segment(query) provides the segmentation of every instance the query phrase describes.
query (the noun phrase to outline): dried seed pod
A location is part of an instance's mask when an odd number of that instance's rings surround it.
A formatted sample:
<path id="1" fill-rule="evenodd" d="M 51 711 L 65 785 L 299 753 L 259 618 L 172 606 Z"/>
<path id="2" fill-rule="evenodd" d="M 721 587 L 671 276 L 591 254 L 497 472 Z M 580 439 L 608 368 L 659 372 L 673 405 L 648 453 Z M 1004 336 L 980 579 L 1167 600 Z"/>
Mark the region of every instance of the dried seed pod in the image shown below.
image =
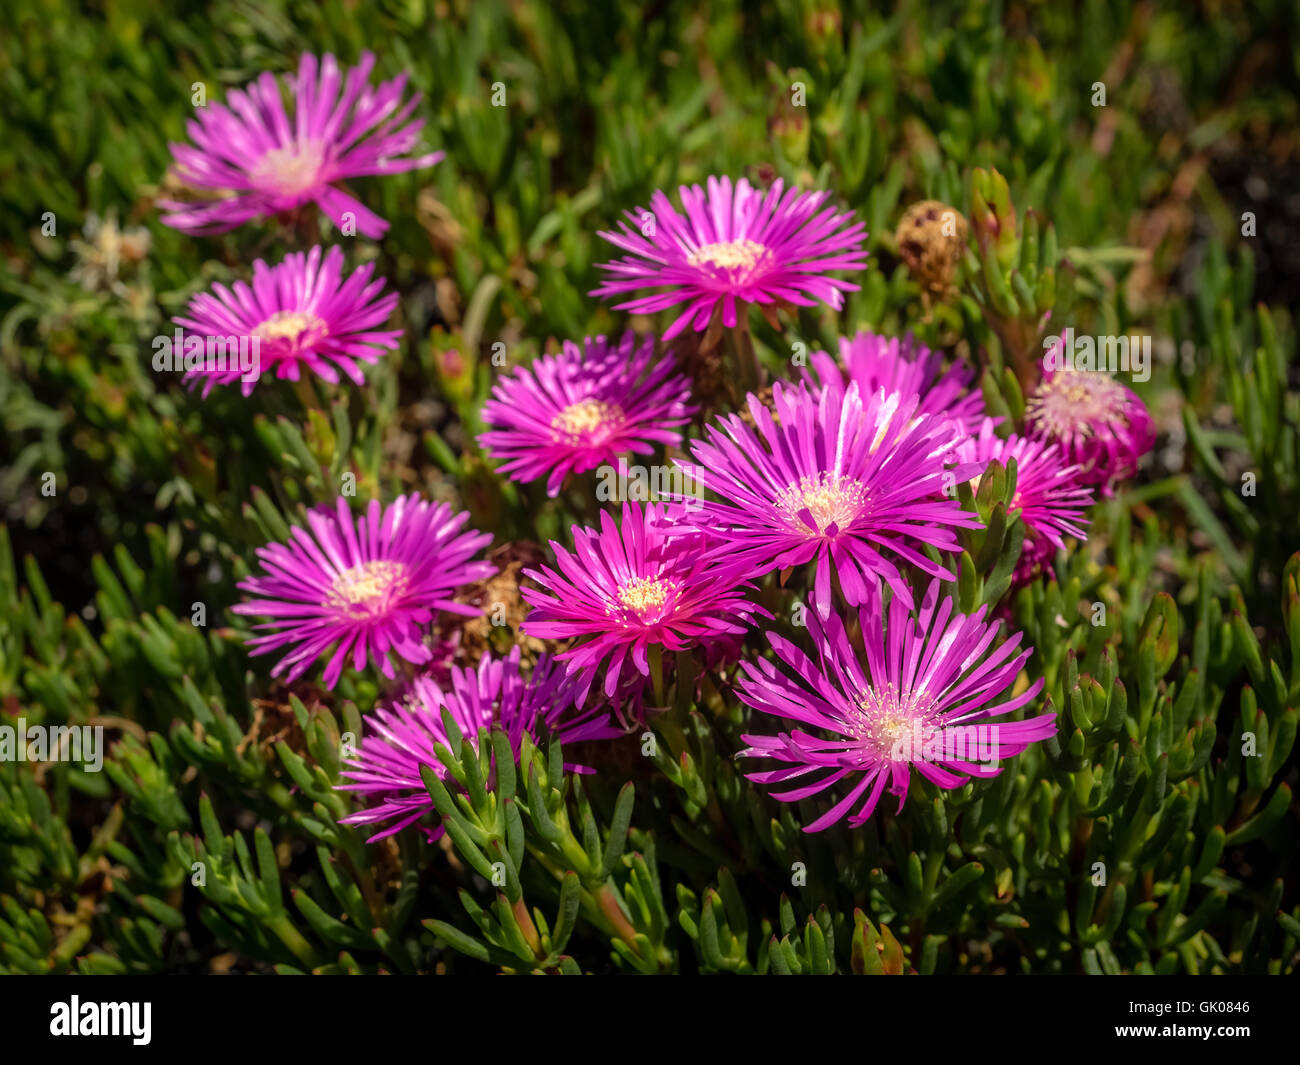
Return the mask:
<path id="1" fill-rule="evenodd" d="M 895 232 L 895 240 L 899 254 L 912 274 L 927 292 L 943 294 L 950 288 L 967 238 L 968 224 L 959 211 L 939 201 L 929 200 L 915 203 L 906 211 Z"/>

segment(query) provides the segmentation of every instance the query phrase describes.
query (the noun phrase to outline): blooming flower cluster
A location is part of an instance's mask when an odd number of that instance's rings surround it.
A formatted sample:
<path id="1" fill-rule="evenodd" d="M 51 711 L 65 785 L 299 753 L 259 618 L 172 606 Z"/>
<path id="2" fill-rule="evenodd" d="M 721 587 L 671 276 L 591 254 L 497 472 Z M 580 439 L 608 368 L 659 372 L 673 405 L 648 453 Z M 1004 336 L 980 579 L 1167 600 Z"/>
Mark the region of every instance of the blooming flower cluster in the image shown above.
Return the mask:
<path id="1" fill-rule="evenodd" d="M 733 697 L 750 712 L 738 756 L 771 764 L 748 775 L 784 801 L 812 803 L 806 831 L 866 822 L 887 790 L 903 807 L 913 772 L 944 789 L 1000 772 L 999 762 L 1054 734 L 1054 715 L 1013 716 L 1037 703 L 1044 682 L 1020 633 L 1003 636 L 987 605 L 965 614 L 947 586 L 958 581 L 967 541 L 984 523 L 959 486 L 977 486 L 995 460 L 1015 478 L 1007 514 L 1025 529 L 1015 582 L 1034 581 L 1073 540 L 1084 540 L 1094 490 L 1110 495 L 1153 444 L 1152 423 L 1138 397 L 1102 374 L 1047 372 L 1029 398 L 1022 427 L 988 416 L 973 366 L 906 338 L 861 332 L 841 340 L 838 358 L 819 350 L 798 377 L 746 395 L 742 410 L 701 417 L 688 359 L 675 356 L 678 334 L 735 329 L 739 352 L 752 304 L 775 326 L 781 311 L 822 303 L 836 310 L 857 286 L 842 275 L 866 266 L 865 229 L 821 192 L 715 177 L 679 190 L 677 208 L 663 191 L 604 238 L 623 252 L 594 293 L 635 314 L 672 313 L 661 336 L 588 337 L 500 376 L 483 406 L 478 444 L 503 474 L 520 483 L 542 482 L 552 499 L 588 471 L 633 455 L 686 463 L 702 498 L 669 493 L 607 511 L 549 545 L 555 562 L 523 570 L 527 645 L 501 658 L 445 636 L 445 615 L 475 616 L 465 591 L 496 572 L 477 556 L 493 537 L 466 529 L 468 514 L 411 494 L 354 514 L 346 500 L 306 513 L 306 526 L 258 552 L 264 571 L 239 585 L 250 597 L 233 611 L 266 619 L 249 642 L 254 654 L 283 653 L 271 672 L 292 684 L 321 661 L 326 688 L 372 665 L 394 684 L 367 717 L 367 734 L 347 759 L 342 788 L 370 803 L 344 820 L 390 835 L 422 819 L 432 806 L 421 769 L 455 785 L 435 748 L 450 744 L 448 720 L 473 747 L 485 729 L 501 728 L 517 755 L 524 737 L 547 732 L 566 742 L 612 741 L 630 706 L 664 709 L 668 679 L 685 684 L 736 669 Z M 365 236 L 380 237 L 388 226 L 337 185 L 345 178 L 431 166 L 441 153 L 409 156 L 421 127 L 400 77 L 370 89 L 371 55 L 344 76 L 333 57 L 303 56 L 286 108 L 280 83 L 271 74 L 203 111 L 188 129 L 194 146 L 173 146 L 178 178 L 209 200 L 163 202 L 168 223 L 191 233 L 217 231 L 314 202 L 340 226 L 351 219 Z M 359 366 L 397 349 L 400 331 L 382 329 L 399 302 L 368 263 L 345 279 L 341 249 L 315 247 L 272 266 L 255 261 L 251 284 L 216 285 L 176 321 L 191 335 L 256 335 L 274 378 L 365 381 Z M 191 374 L 207 391 L 239 375 L 211 367 Z M 790 609 L 796 618 L 788 628 L 773 611 Z"/>
<path id="2" fill-rule="evenodd" d="M 334 56 L 302 55 L 297 75 L 286 78 L 288 110 L 280 82 L 268 72 L 243 90 L 231 91 L 227 103 L 208 103 L 186 127 L 193 144 L 171 144 L 175 178 L 194 200 L 160 199 L 164 223 L 191 234 L 222 233 L 250 221 L 316 204 L 346 235 L 382 236 L 390 225 L 337 185 L 347 178 L 398 173 L 437 164 L 443 152 L 409 157 L 424 123 L 410 118 L 420 96 L 405 100 L 405 73 L 372 89 L 368 83 L 376 58 L 368 52 L 344 76 Z M 359 386 L 364 380 L 357 361 L 371 364 L 396 348 L 402 331 L 381 329 L 398 304 L 397 293 L 382 295 L 385 284 L 369 262 L 343 280 L 343 250 L 315 247 L 272 266 L 259 259 L 254 263 L 252 287 L 241 281 L 196 296 L 176 324 L 184 328 L 186 352 L 195 340 L 220 339 L 223 355 L 227 338 L 258 342 L 257 373 L 250 375 L 225 359 L 188 370 L 187 378 L 207 395 L 215 385 L 241 381 L 246 396 L 264 376 L 298 381 L 305 372 L 337 384 L 339 370 Z"/>
<path id="3" fill-rule="evenodd" d="M 523 483 L 546 476 L 548 494 L 556 497 L 567 474 L 589 470 L 629 453 L 651 455 L 655 444 L 677 445 L 682 438 L 676 428 L 686 423 L 696 408 L 689 403 L 690 383 L 665 360 L 655 361 L 653 336 L 639 342 L 630 330 L 616 345 L 601 337 L 586 339 L 582 347 L 567 341 L 560 356 L 545 356 L 499 381 L 483 411 L 483 420 L 493 428 L 478 439 L 492 457 L 505 460 L 500 469 Z"/>
<path id="4" fill-rule="evenodd" d="M 344 77 L 334 56 L 302 55 L 297 75 L 285 79 L 291 106 L 287 111 L 281 85 L 269 71 L 245 89 L 230 92 L 228 104 L 207 103 L 186 126 L 192 145 L 171 144 L 178 180 L 191 190 L 217 194 L 215 199 L 161 201 L 165 223 L 188 233 L 224 232 L 249 221 L 315 203 L 343 230 L 352 222 L 364 237 L 381 237 L 390 225 L 336 183 L 358 176 L 392 174 L 436 164 L 444 155 L 440 152 L 408 157 L 422 129 L 423 120 L 407 121 L 420 100 L 418 95 L 404 101 L 405 73 L 373 89 L 367 83 L 376 61 L 368 51 Z"/>
<path id="5" fill-rule="evenodd" d="M 349 655 L 358 671 L 373 657 L 387 678 L 395 675 L 387 652 L 416 665 L 432 660 L 432 653 L 422 640 L 420 627 L 428 624 L 438 610 L 473 617 L 478 611 L 451 598 L 458 587 L 493 574 L 494 566 L 471 558 L 491 541 L 490 535 L 461 531 L 469 514 L 454 514 L 446 503 L 433 504 L 412 495 L 400 497 L 389 508 L 372 499 L 363 518 L 354 519 L 343 497 L 333 512 L 325 507 L 307 514 L 311 533 L 295 527 L 290 544 L 273 544 L 257 551 L 267 574 L 246 579 L 240 587 L 256 598 L 232 608 L 238 614 L 267 616 L 273 619 L 256 627 L 273 631 L 250 641 L 255 655 L 293 648 L 272 670 L 273 676 L 287 669 L 289 682 L 301 676 L 319 656 L 332 649 L 323 680 L 328 688 L 335 684 Z"/>
<path id="6" fill-rule="evenodd" d="M 546 591 L 525 590 L 524 597 L 534 608 L 523 631 L 539 638 L 574 639 L 580 642 L 560 655 L 581 680 L 580 702 L 585 700 L 600 667 L 605 666 L 604 694 L 612 697 L 627 665 L 649 678 L 651 653 L 685 651 L 697 646 L 712 647 L 727 636 L 740 633 L 758 608 L 744 596 L 747 586 L 739 579 L 740 565 L 714 565 L 695 538 L 675 536 L 658 505 L 624 505 L 620 528 L 605 511 L 599 531 L 574 527 L 574 552 L 552 542 L 560 572 L 547 568 L 526 573 Z"/>
<path id="7" fill-rule="evenodd" d="M 1080 466 L 1082 480 L 1099 486 L 1104 495 L 1111 496 L 1117 483 L 1136 474 L 1139 459 L 1155 445 L 1154 423 L 1140 398 L 1107 374 L 1048 367 L 1037 389 L 1030 395 L 1025 412 L 1029 435 L 1055 443 L 1069 462 Z"/>
<path id="8" fill-rule="evenodd" d="M 186 315 L 174 320 L 187 331 L 183 343 L 214 336 L 258 338 L 258 377 L 271 373 L 280 379 L 298 380 L 305 372 L 337 384 L 340 370 L 357 385 L 364 382 L 357 360 L 371 364 L 395 348 L 402 331 L 376 329 L 387 320 L 399 301 L 396 292 L 381 296 L 385 283 L 382 278 L 372 279 L 374 264 L 368 262 L 343 282 L 343 253 L 337 245 L 324 254 L 318 245 L 305 254 L 293 253 L 273 268 L 260 259 L 254 262 L 252 287 L 239 280 L 230 288 L 220 284 L 194 298 Z M 229 362 L 224 366 L 195 368 L 186 375 L 191 385 L 201 384 L 205 397 L 216 384 L 229 384 L 241 378 L 240 367 Z M 256 380 L 248 377 L 241 385 L 244 395 L 252 393 Z"/>
<path id="9" fill-rule="evenodd" d="M 866 227 L 826 204 L 827 192 L 802 193 L 778 180 L 766 192 L 753 188 L 746 179 L 709 178 L 705 188 L 690 186 L 678 190 L 683 213 L 677 211 L 662 191 L 651 198 L 649 211 L 630 212 L 618 231 L 599 234 L 629 256 L 603 266 L 610 276 L 592 295 L 621 297 L 642 288 L 665 288 L 657 294 L 631 299 L 616 306 L 634 313 L 647 314 L 687 304 L 663 335 L 669 340 L 688 327 L 703 332 L 718 309 L 727 328 L 739 324 L 739 305 L 784 303 L 809 307 L 819 300 L 838 310 L 844 294 L 859 287 L 831 275 L 832 271 L 863 268 L 867 258 L 861 247 Z"/>
<path id="10" fill-rule="evenodd" d="M 900 596 L 893 596 L 886 611 L 876 596 L 858 614 L 863 651 L 856 650 L 839 615 L 830 614 L 824 624 L 812 611 L 810 625 L 816 660 L 779 634 L 768 637 L 785 673 L 769 660 L 745 663 L 739 696 L 748 706 L 803 727 L 777 735 L 748 735 L 742 756 L 772 759 L 784 768 L 750 774 L 753 780 L 765 784 L 799 783 L 776 797 L 792 802 L 819 793 L 842 780 L 849 782 L 844 795 L 806 829 L 815 832 L 848 815 L 849 825 L 860 825 L 870 817 L 885 789 L 898 797 L 900 811 L 907 795 L 911 769 L 941 788 L 959 787 L 969 777 L 993 776 L 998 770 L 976 762 L 977 749 L 988 746 L 994 760 L 1012 756 L 1054 733 L 1054 715 L 986 724 L 1030 703 L 1043 687 L 1041 677 L 1017 696 L 1009 692 L 1032 651 L 1019 649 L 1020 635 L 993 647 L 1000 623 L 985 623 L 983 606 L 973 616 L 957 613 L 951 597 L 940 600 L 937 581 L 929 584 L 915 617 Z M 990 740 L 961 730 L 993 728 Z M 928 749 L 935 753 L 932 759 L 920 756 Z"/>
<path id="11" fill-rule="evenodd" d="M 710 555 L 741 561 L 755 575 L 816 562 L 816 599 L 823 618 L 830 609 L 832 569 L 850 606 L 863 603 L 875 580 L 884 580 L 905 603 L 912 597 L 898 565 L 905 562 L 934 575 L 955 579 L 954 572 L 930 560 L 920 549 L 925 544 L 949 553 L 958 548 L 954 530 L 979 524 L 945 489 L 978 473 L 976 464 L 949 466 L 943 458 L 954 442 L 954 425 L 947 419 L 916 415 L 919 396 L 879 389 L 864 396 L 855 380 L 846 390 L 826 388 L 816 402 L 805 388 L 773 387 L 773 412 L 751 397 L 750 412 L 757 431 L 736 415 L 720 418 L 721 428 L 709 427 L 707 440 L 693 443 L 694 456 L 703 469 L 705 486 L 719 496 L 683 518 L 704 536 Z"/>
<path id="12" fill-rule="evenodd" d="M 862 395 L 870 395 L 883 388 L 886 392 L 918 397 L 916 417 L 936 415 L 958 421 L 961 431 L 976 431 L 984 417 L 983 401 L 979 393 L 971 390 L 975 375 L 973 370 L 958 359 L 945 369 L 941 354 L 915 342 L 911 336 L 901 338 L 884 336 L 861 330 L 852 338 L 841 338 L 839 363 L 825 351 L 814 352 L 811 357 L 815 373 L 809 380 L 816 396 L 822 388 L 842 392 L 848 383 L 857 384 Z"/>

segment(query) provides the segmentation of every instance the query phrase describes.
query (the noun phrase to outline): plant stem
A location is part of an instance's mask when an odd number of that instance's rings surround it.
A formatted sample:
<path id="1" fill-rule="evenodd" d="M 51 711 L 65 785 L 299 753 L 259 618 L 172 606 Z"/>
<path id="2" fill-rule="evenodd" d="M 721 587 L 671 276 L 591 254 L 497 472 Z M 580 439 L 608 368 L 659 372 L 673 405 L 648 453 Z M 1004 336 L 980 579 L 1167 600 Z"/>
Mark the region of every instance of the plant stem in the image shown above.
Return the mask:
<path id="1" fill-rule="evenodd" d="M 725 331 L 726 345 L 735 365 L 742 398 L 745 393 L 757 392 L 762 384 L 762 373 L 753 344 L 749 328 L 747 314 L 739 314 L 736 327 Z"/>
<path id="2" fill-rule="evenodd" d="M 305 374 L 300 372 L 299 377 L 292 382 L 296 394 L 305 412 L 312 410 L 321 410 L 319 398 L 312 383 Z"/>
<path id="3" fill-rule="evenodd" d="M 653 685 L 653 689 L 656 705 L 661 707 L 665 705 L 664 696 L 664 684 L 662 654 L 662 646 L 658 644 L 652 644 L 648 650 L 649 663 Z"/>

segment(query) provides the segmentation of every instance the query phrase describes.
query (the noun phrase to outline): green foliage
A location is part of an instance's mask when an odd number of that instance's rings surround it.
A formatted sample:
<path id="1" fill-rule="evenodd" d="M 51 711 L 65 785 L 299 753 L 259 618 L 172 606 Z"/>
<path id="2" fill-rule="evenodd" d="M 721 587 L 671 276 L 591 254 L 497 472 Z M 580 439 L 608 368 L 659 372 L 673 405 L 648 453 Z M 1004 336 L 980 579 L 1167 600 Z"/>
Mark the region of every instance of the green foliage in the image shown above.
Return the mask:
<path id="1" fill-rule="evenodd" d="M 1266 0 L 1245 10 L 1167 4 L 903 3 L 892 14 L 816 0 L 653 5 L 403 0 L 374 4 L 228 0 L 183 17 L 147 3 L 11 3 L 0 14 L 0 422 L 0 725 L 102 726 L 110 742 L 101 774 L 70 762 L 0 762 L 0 971 L 110 973 L 167 971 L 926 974 L 934 972 L 1295 973 L 1300 937 L 1294 866 L 1297 709 L 1300 705 L 1300 373 L 1278 205 L 1255 203 L 1233 160 L 1256 159 L 1276 199 L 1296 148 L 1258 146 L 1296 125 L 1295 70 L 1276 49 L 1246 97 L 1233 86 L 1255 48 L 1298 39 L 1295 6 Z M 356 506 L 408 490 L 457 501 L 500 543 L 558 538 L 590 503 L 498 477 L 475 444 L 498 343 L 515 365 L 566 339 L 622 330 L 626 318 L 588 297 L 612 251 L 597 235 L 653 194 L 717 172 L 826 188 L 868 222 L 871 263 L 840 315 L 797 308 L 782 331 L 754 316 L 753 350 L 771 375 L 790 376 L 794 343 L 830 349 L 858 328 L 905 332 L 981 363 L 987 407 L 1010 427 L 1023 416 L 1028 368 L 1057 329 L 1156 336 L 1156 367 L 1141 391 L 1162 436 L 1139 484 L 1092 509 L 1088 544 L 1059 556 L 1046 578 L 1012 590 L 1024 529 L 1013 508 L 1017 470 L 997 466 L 959 496 L 986 527 L 962 533 L 957 602 L 1002 611 L 1030 646 L 1060 730 L 990 779 L 947 792 L 919 782 L 899 814 L 887 803 L 863 829 L 804 833 L 816 807 L 780 803 L 747 782 L 734 758 L 750 721 L 721 677 L 686 656 L 659 665 L 669 712 L 619 742 L 591 777 L 565 771 L 560 743 L 453 734 L 426 786 L 447 834 L 432 844 L 415 828 L 378 842 L 342 822 L 356 802 L 339 784 L 342 747 L 386 688 L 377 672 L 346 676 L 333 692 L 275 682 L 245 648 L 249 624 L 227 613 L 255 553 L 354 480 Z M 350 268 L 371 260 L 401 295 L 401 352 L 368 371 L 365 389 L 271 383 L 246 399 L 221 388 L 203 401 L 149 366 L 150 344 L 195 293 L 337 233 L 314 218 L 189 239 L 157 221 L 172 141 L 183 140 L 195 82 L 213 99 L 310 49 L 351 61 L 373 48 L 383 78 L 409 70 L 430 145 L 448 154 L 433 170 L 357 182 L 357 194 L 394 225 L 381 244 L 345 243 Z M 893 231 L 907 205 L 924 198 L 951 204 L 971 225 L 950 297 L 931 301 L 901 260 Z M 762 590 L 776 631 L 800 639 L 784 606 L 799 584 Z M 105 230 L 144 244 L 107 262 Z M 1242 236 L 1245 209 L 1259 210 L 1259 240 Z"/>

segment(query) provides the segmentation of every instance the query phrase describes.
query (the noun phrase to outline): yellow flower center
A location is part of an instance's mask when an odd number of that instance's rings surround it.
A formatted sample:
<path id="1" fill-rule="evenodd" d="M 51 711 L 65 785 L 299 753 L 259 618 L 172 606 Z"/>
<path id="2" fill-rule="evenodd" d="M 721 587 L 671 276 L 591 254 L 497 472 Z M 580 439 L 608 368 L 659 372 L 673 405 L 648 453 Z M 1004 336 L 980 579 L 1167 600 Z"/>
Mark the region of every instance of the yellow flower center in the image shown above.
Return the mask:
<path id="1" fill-rule="evenodd" d="M 254 183 L 270 192 L 282 195 L 295 195 L 312 187 L 318 183 L 323 161 L 322 151 L 318 144 L 308 143 L 304 145 L 295 144 L 267 151 L 256 164 L 253 174 Z"/>
<path id="2" fill-rule="evenodd" d="M 814 475 L 806 476 L 788 486 L 778 497 L 777 504 L 791 526 L 809 536 L 824 534 L 833 523 L 842 532 L 860 515 L 867 501 L 867 491 L 863 485 L 851 477 L 824 471 Z M 815 534 L 800 514 L 805 510 L 810 513 L 817 529 Z"/>
<path id="3" fill-rule="evenodd" d="M 570 405 L 552 419 L 552 428 L 558 438 L 570 443 L 579 443 L 603 430 L 611 430 L 622 422 L 625 413 L 617 405 L 596 399 L 586 399 Z"/>
<path id="4" fill-rule="evenodd" d="M 738 240 L 706 244 L 691 252 L 686 259 L 691 266 L 707 265 L 724 270 L 751 270 L 767 256 L 768 250 L 764 245 L 745 238 Z"/>
<path id="5" fill-rule="evenodd" d="M 932 700 L 923 693 L 909 692 L 905 697 L 895 684 L 889 683 L 878 689 L 867 689 L 857 698 L 857 717 L 849 723 L 851 730 L 863 744 L 879 757 L 890 757 L 899 739 L 906 739 L 912 747 L 922 746 L 935 727 L 931 720 L 935 710 Z M 921 751 L 913 749 L 910 760 L 920 760 Z"/>
<path id="6" fill-rule="evenodd" d="M 618 600 L 624 608 L 635 613 L 644 620 L 647 613 L 652 613 L 662 610 L 672 590 L 671 584 L 655 578 L 645 578 L 637 577 L 630 580 L 618 589 Z"/>
<path id="7" fill-rule="evenodd" d="M 330 606 L 343 610 L 353 616 L 362 616 L 386 605 L 406 590 L 408 580 L 404 563 L 388 560 L 376 560 L 357 565 L 338 573 L 334 578 L 327 600 Z"/>
<path id="8" fill-rule="evenodd" d="M 328 327 L 323 320 L 311 313 L 298 311 L 279 311 L 264 321 L 254 330 L 254 334 L 267 341 L 287 339 L 296 340 L 306 332 L 315 331 L 323 335 L 328 335 Z"/>
<path id="9" fill-rule="evenodd" d="M 1094 435 L 1096 425 L 1111 422 L 1124 408 L 1124 388 L 1104 373 L 1062 370 L 1040 386 L 1030 398 L 1026 408 L 1027 419 L 1032 424 L 1041 426 L 1051 436 L 1057 437 L 1075 433 L 1085 437 Z"/>

